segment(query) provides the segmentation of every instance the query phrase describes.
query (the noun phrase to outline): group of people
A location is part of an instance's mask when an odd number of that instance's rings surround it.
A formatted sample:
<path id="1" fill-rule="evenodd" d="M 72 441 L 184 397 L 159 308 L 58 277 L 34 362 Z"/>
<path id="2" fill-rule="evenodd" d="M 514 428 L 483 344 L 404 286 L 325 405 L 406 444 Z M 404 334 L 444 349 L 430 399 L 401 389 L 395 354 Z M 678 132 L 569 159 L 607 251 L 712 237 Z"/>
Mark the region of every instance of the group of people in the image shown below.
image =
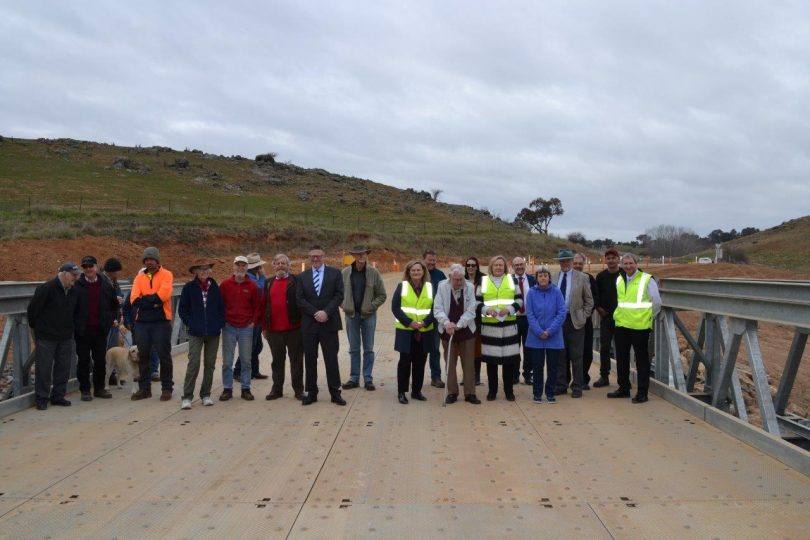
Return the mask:
<path id="1" fill-rule="evenodd" d="M 430 250 L 407 264 L 390 302 L 395 324 L 394 348 L 399 354 L 397 369 L 397 400 L 408 405 L 409 398 L 423 402 L 424 367 L 429 360 L 431 385 L 443 389 L 440 348 L 447 359 L 447 404 L 455 403 L 461 395 L 456 366 L 462 365 L 464 402 L 481 404 L 476 394 L 482 361 L 487 367 L 489 401 L 497 399 L 500 373 L 505 398 L 513 402 L 522 367 L 524 383 L 533 387 L 533 401 L 551 403 L 570 390 L 573 399 L 590 389 L 594 309 L 600 319 L 600 376 L 594 387 L 609 385 L 611 345 L 615 340 L 618 389 L 607 394 L 612 398 L 630 397 L 629 359 L 633 348 L 639 379 L 633 403 L 645 403 L 649 384 L 648 337 L 661 301 L 654 278 L 639 269 L 637 256 L 610 248 L 604 253 L 606 267 L 595 278 L 584 271 L 585 256 L 562 249 L 556 257 L 561 270 L 555 274 L 541 265 L 533 276 L 526 273 L 526 260 L 516 256 L 510 263 L 501 255 L 490 258 L 486 274 L 475 257 L 450 265 L 446 276 L 436 265 L 436 253 Z M 263 336 L 270 348 L 272 385 L 266 400 L 282 398 L 288 358 L 294 396 L 306 406 L 317 402 L 319 348 L 332 404 L 346 405 L 340 391 L 361 387 L 373 392 L 374 341 L 377 311 L 388 298 L 380 273 L 366 262 L 370 249 L 359 245 L 349 251 L 355 261 L 341 270 L 324 264 L 324 250 L 316 245 L 309 249 L 309 268 L 296 276 L 290 272 L 290 259 L 281 252 L 272 259 L 272 274 L 266 274 L 259 253 L 234 257 L 232 275 L 218 284 L 210 275 L 214 262 L 201 258 L 187 269 L 193 277 L 182 288 L 177 312 L 188 332 L 188 362 L 180 408 L 191 409 L 201 365 L 203 374 L 198 394 L 204 407 L 215 404 L 211 395 L 217 352 L 223 350 L 221 402 L 233 399 L 234 379 L 239 379 L 241 399 L 252 401 L 251 378 L 266 378 L 257 367 Z M 173 274 L 162 265 L 158 249 L 150 246 L 143 251 L 143 267 L 134 279 L 129 295 L 124 296 L 118 283 L 121 262 L 109 258 L 100 272 L 95 257 L 86 256 L 79 267 L 69 261 L 60 267 L 56 278 L 38 287 L 27 310 L 35 341 L 37 409 L 46 409 L 48 404 L 69 406 L 65 393 L 74 344 L 78 360 L 77 371 L 82 401 L 112 397 L 106 386 L 105 352 L 113 334 L 122 326 L 131 331 L 138 353 L 138 389 L 130 398 L 136 401 L 152 397 L 151 384 L 156 377 L 161 383 L 160 401 L 170 401 L 173 391 L 171 344 Z M 349 343 L 350 375 L 342 384 L 338 360 L 339 332 L 343 328 L 342 309 Z"/>

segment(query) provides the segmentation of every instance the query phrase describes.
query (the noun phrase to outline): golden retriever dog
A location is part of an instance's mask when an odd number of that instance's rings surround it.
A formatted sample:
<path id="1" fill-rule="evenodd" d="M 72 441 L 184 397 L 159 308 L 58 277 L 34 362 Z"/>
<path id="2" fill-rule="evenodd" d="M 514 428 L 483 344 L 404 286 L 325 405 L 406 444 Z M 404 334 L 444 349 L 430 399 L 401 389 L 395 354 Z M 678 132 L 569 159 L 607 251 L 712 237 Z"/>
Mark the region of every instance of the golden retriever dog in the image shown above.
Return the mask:
<path id="1" fill-rule="evenodd" d="M 106 354 L 106 365 L 107 373 L 110 373 L 114 368 L 117 372 L 117 388 L 122 390 L 125 379 L 131 381 L 131 390 L 133 394 L 137 389 L 135 382 L 139 372 L 138 353 L 138 349 L 136 345 L 129 347 L 113 347 L 109 349 Z"/>

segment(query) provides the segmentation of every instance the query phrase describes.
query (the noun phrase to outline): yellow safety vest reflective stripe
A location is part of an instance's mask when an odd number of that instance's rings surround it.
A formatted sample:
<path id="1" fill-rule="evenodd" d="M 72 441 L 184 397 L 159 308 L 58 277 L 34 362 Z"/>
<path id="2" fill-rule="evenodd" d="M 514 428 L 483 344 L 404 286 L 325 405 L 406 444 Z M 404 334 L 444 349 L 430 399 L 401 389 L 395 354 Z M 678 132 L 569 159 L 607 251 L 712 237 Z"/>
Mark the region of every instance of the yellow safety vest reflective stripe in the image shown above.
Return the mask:
<path id="1" fill-rule="evenodd" d="M 408 317 L 414 321 L 423 321 L 432 313 L 433 299 L 433 290 L 432 283 L 428 281 L 424 283 L 420 294 L 418 297 L 408 281 L 403 281 L 401 284 L 401 290 L 400 294 L 401 302 L 400 308 Z M 404 325 L 398 320 L 395 319 L 395 328 L 412 331 L 413 329 Z M 435 325 L 431 324 L 418 330 L 421 332 L 426 332 L 433 329 Z"/>
<path id="2" fill-rule="evenodd" d="M 620 275 L 616 281 L 618 304 L 613 316 L 615 325 L 621 327 L 640 330 L 651 329 L 653 318 L 653 303 L 647 292 L 647 287 L 652 275 L 640 271 L 640 276 L 626 284 L 624 277 Z"/>
<path id="3" fill-rule="evenodd" d="M 496 287 L 489 276 L 483 276 L 481 284 L 481 294 L 483 298 L 482 322 L 491 324 L 501 322 L 498 318 L 485 315 L 487 309 L 492 308 L 498 310 L 508 307 L 515 303 L 515 283 L 510 275 L 504 274 L 500 287 Z M 516 314 L 511 314 L 506 316 L 505 321 L 512 321 L 516 320 Z"/>

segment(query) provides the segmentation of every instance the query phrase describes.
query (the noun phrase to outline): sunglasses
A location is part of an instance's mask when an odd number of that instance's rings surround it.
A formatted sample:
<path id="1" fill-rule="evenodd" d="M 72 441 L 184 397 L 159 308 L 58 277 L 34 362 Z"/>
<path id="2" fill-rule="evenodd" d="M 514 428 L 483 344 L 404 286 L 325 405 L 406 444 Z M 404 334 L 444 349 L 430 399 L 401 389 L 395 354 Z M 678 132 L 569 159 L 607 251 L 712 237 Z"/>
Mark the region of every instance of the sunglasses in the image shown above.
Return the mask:
<path id="1" fill-rule="evenodd" d="M 466 264 L 466 267 L 476 267 L 479 265 L 472 263 L 474 264 Z"/>
<path id="2" fill-rule="evenodd" d="M 91 264 L 85 264 L 80 266 L 85 269 L 89 268 L 93 268 L 95 266 Z"/>

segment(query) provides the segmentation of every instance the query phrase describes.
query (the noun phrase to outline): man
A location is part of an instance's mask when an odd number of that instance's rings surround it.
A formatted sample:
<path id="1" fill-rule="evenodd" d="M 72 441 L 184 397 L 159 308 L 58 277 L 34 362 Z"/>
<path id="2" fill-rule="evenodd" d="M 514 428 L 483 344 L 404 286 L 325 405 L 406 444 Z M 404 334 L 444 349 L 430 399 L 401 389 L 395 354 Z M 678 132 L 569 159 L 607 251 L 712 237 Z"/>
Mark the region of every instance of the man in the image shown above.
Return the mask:
<path id="1" fill-rule="evenodd" d="M 436 291 L 439 283 L 447 278 L 445 274 L 440 269 L 436 268 L 437 260 L 436 254 L 433 250 L 429 249 L 423 252 L 423 262 L 427 268 L 430 275 L 430 279 L 434 291 Z M 440 355 L 437 342 L 435 349 L 429 352 L 429 362 L 431 374 L 431 386 L 444 389 L 445 385 L 441 378 L 441 366 Z"/>
<path id="2" fill-rule="evenodd" d="M 433 313 L 437 323 L 445 353 L 448 357 L 447 374 L 448 393 L 445 402 L 451 404 L 457 401 L 459 392 L 456 367 L 459 357 L 462 365 L 465 401 L 474 404 L 481 404 L 475 393 L 475 320 L 477 303 L 473 284 L 465 279 L 465 268 L 455 262 L 449 269 L 449 278 L 439 283 L 433 304 Z M 446 350 L 450 343 L 450 350 Z"/>
<path id="3" fill-rule="evenodd" d="M 210 275 L 213 262 L 202 259 L 196 261 L 188 270 L 195 278 L 185 284 L 181 292 L 178 308 L 178 314 L 183 322 L 188 328 L 188 365 L 185 377 L 180 409 L 187 410 L 191 408 L 197 377 L 199 372 L 201 355 L 203 355 L 203 379 L 199 395 L 204 406 L 214 406 L 211 396 L 211 389 L 221 331 L 225 323 L 224 314 L 224 307 L 220 290 L 216 282 Z"/>
<path id="4" fill-rule="evenodd" d="M 362 371 L 365 389 L 369 391 L 375 390 L 372 374 L 374 362 L 374 338 L 376 326 L 376 313 L 387 297 L 382 278 L 376 269 L 367 265 L 367 256 L 371 251 L 364 246 L 356 246 L 348 252 L 354 257 L 354 262 L 342 270 L 344 290 L 344 298 L 342 306 L 345 315 L 351 368 L 349 380 L 343 384 L 343 389 L 358 388 L 361 369 L 361 359 L 360 354 L 362 341 Z"/>
<path id="5" fill-rule="evenodd" d="M 119 302 L 114 287 L 108 279 L 99 277 L 96 258 L 88 254 L 82 259 L 81 264 L 83 272 L 76 284 L 76 290 L 79 294 L 79 300 L 81 312 L 80 319 L 76 326 L 77 375 L 82 401 L 92 401 L 94 397 L 108 399 L 113 395 L 105 389 L 106 379 L 106 354 L 108 337 L 111 329 L 118 327 Z M 92 377 L 92 395 L 90 376 L 92 370 Z"/>
<path id="6" fill-rule="evenodd" d="M 634 350 L 638 385 L 637 395 L 632 398 L 632 403 L 643 403 L 648 401 L 648 393 L 650 373 L 650 362 L 648 350 L 648 342 L 654 319 L 661 307 L 661 300 L 657 284 L 650 274 L 638 270 L 638 257 L 632 253 L 624 253 L 621 258 L 624 274 L 616 278 L 617 296 L 617 307 L 614 312 L 616 352 L 618 385 L 619 389 L 606 395 L 610 398 L 623 398 L 630 397 L 630 347 Z"/>
<path id="7" fill-rule="evenodd" d="M 565 346 L 565 353 L 560 355 L 558 362 L 558 371 L 555 395 L 566 394 L 570 382 L 572 393 L 572 398 L 581 398 L 583 387 L 583 353 L 585 325 L 593 310 L 593 299 L 588 278 L 580 272 L 573 269 L 573 254 L 569 249 L 560 250 L 556 259 L 560 266 L 560 272 L 554 279 L 564 298 L 568 311 L 563 327 L 563 335 Z"/>
<path id="8" fill-rule="evenodd" d="M 222 353 L 223 359 L 222 374 L 223 390 L 219 398 L 220 402 L 230 400 L 233 396 L 233 376 L 234 353 L 238 343 L 239 358 L 245 368 L 241 372 L 241 398 L 247 401 L 255 400 L 251 390 L 251 372 L 248 368 L 252 352 L 254 327 L 260 323 L 261 307 L 258 289 L 254 281 L 247 277 L 248 259 L 244 256 L 236 256 L 233 262 L 233 275 L 221 282 L 220 289 L 224 305 L 225 325 L 222 332 Z"/>
<path id="9" fill-rule="evenodd" d="M 342 274 L 335 268 L 327 266 L 323 263 L 324 251 L 320 246 L 316 245 L 309 250 L 310 268 L 301 274 L 296 284 L 296 301 L 302 313 L 302 327 L 306 372 L 306 395 L 302 401 L 302 405 L 309 405 L 316 402 L 318 393 L 317 374 L 318 346 L 320 345 L 323 354 L 327 377 L 327 382 L 332 402 L 343 407 L 347 403 L 341 396 L 341 386 L 338 361 L 339 340 L 338 333 L 342 328 L 339 309 L 344 297 Z"/>
<path id="10" fill-rule="evenodd" d="M 173 387 L 173 368 L 171 352 L 172 316 L 171 300 L 173 289 L 173 273 L 161 266 L 159 250 L 155 247 L 148 247 L 143 252 L 142 261 L 145 267 L 134 279 L 129 299 L 133 309 L 135 327 L 135 343 L 138 347 L 139 363 L 139 390 L 130 397 L 134 401 L 151 398 L 150 356 L 153 347 L 159 358 L 161 386 L 160 401 L 170 401 Z"/>
<path id="11" fill-rule="evenodd" d="M 617 289 L 616 285 L 617 279 L 623 272 L 620 266 L 620 254 L 615 248 L 608 248 L 603 255 L 607 268 L 598 273 L 596 277 L 596 284 L 598 293 L 595 304 L 600 318 L 600 378 L 594 383 L 594 387 L 603 387 L 609 385 L 609 375 L 611 367 L 611 346 L 614 339 L 615 326 L 613 316 L 615 310 L 617 306 Z"/>
<path id="12" fill-rule="evenodd" d="M 593 359 L 593 335 L 594 331 L 592 318 L 590 315 L 586 321 L 584 334 L 583 365 L 583 390 L 590 390 L 590 377 L 589 372 Z M 585 254 L 580 253 L 574 254 L 573 264 L 573 268 L 588 277 L 594 305 L 598 304 L 598 292 L 595 279 L 592 275 L 584 271 L 584 267 L 586 260 Z"/>
<path id="13" fill-rule="evenodd" d="M 59 406 L 70 406 L 71 402 L 65 399 L 74 345 L 75 323 L 80 317 L 79 295 L 73 287 L 81 271 L 73 262 L 66 262 L 59 267 L 57 277 L 38 286 L 27 308 L 28 322 L 34 334 L 35 350 L 35 389 L 36 409 L 45 411 L 50 403 Z"/>
<path id="14" fill-rule="evenodd" d="M 117 315 L 118 325 L 111 328 L 107 340 L 107 349 L 118 345 L 118 340 L 119 334 L 123 339 L 125 348 L 132 345 L 131 337 L 129 333 L 122 329 L 123 325 L 122 318 L 125 296 L 118 281 L 119 274 L 122 270 L 122 263 L 116 258 L 111 257 L 105 261 L 101 275 L 104 278 L 109 280 L 113 287 L 119 303 L 119 307 Z M 114 368 L 109 375 L 109 386 L 117 385 L 117 374 Z"/>
<path id="15" fill-rule="evenodd" d="M 269 344 L 272 358 L 271 368 L 272 378 L 272 389 L 265 399 L 274 400 L 282 397 L 285 378 L 285 357 L 289 355 L 292 388 L 296 399 L 303 400 L 304 383 L 303 348 L 301 329 L 301 314 L 296 301 L 296 277 L 289 273 L 290 261 L 285 254 L 279 253 L 272 260 L 274 275 L 266 280 L 263 298 L 263 328 L 265 338 Z"/>
<path id="16" fill-rule="evenodd" d="M 257 286 L 259 293 L 259 299 L 262 303 L 266 279 L 266 275 L 264 269 L 266 262 L 262 260 L 259 253 L 252 253 L 247 255 L 248 265 L 248 270 L 247 275 Z M 267 379 L 269 376 L 260 373 L 259 355 L 263 349 L 262 336 L 262 325 L 257 323 L 254 327 L 254 332 L 251 356 L 251 379 Z M 241 361 L 237 359 L 233 372 L 233 378 L 241 378 Z"/>
<path id="17" fill-rule="evenodd" d="M 523 352 L 523 374 L 525 384 L 532 385 L 532 364 L 531 359 L 527 357 L 525 349 L 525 343 L 528 332 L 528 322 L 526 317 L 525 306 L 526 297 L 530 289 L 534 286 L 536 282 L 534 277 L 526 274 L 526 263 L 523 257 L 518 256 L 512 259 L 513 277 L 522 301 L 521 306 L 516 314 L 517 325 L 521 348 Z M 519 365 L 514 374 L 514 384 L 519 383 L 519 378 L 520 370 Z"/>

